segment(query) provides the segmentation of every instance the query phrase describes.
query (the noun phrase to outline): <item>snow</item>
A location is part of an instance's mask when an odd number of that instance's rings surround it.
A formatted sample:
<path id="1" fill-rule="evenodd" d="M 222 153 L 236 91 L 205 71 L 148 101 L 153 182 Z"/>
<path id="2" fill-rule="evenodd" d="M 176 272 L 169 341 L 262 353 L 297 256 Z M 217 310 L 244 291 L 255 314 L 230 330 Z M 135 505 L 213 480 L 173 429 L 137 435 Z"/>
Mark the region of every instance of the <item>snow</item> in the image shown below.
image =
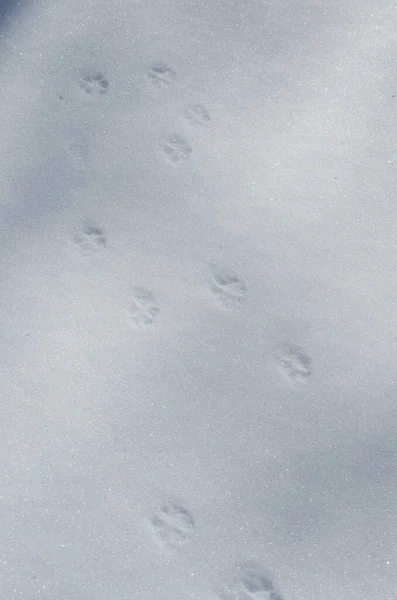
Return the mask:
<path id="1" fill-rule="evenodd" d="M 393 0 L 255 0 L 81 1 L 34 0 L 2 7 L 0 70 L 0 154 L 1 282 L 0 587 L 2 600 L 107 599 L 281 600 L 396 599 L 397 457 L 396 359 L 397 313 L 396 94 L 397 12 Z"/>

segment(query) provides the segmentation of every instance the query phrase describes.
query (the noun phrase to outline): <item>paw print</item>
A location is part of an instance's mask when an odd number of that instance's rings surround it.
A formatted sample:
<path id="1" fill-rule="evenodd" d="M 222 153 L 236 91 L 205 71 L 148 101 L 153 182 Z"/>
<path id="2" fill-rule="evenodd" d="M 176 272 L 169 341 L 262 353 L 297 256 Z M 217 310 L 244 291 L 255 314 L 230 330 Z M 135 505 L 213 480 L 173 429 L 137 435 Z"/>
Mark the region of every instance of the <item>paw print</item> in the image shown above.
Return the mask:
<path id="1" fill-rule="evenodd" d="M 109 82 L 101 72 L 90 72 L 82 77 L 79 84 L 81 89 L 89 96 L 93 98 L 101 96 L 107 92 L 109 88 Z"/>
<path id="2" fill-rule="evenodd" d="M 97 226 L 87 225 L 74 237 L 74 241 L 83 256 L 88 257 L 92 256 L 104 250 L 107 244 L 107 239 L 103 230 Z"/>
<path id="3" fill-rule="evenodd" d="M 195 527 L 195 522 L 192 514 L 185 506 L 173 500 L 167 500 L 150 520 L 156 542 L 162 547 L 167 547 L 171 549 L 179 548 L 187 543 L 191 538 L 194 533 Z"/>
<path id="4" fill-rule="evenodd" d="M 128 310 L 128 319 L 131 324 L 135 326 L 142 326 L 151 325 L 160 311 L 153 293 L 150 289 L 144 286 L 135 286 L 132 290 L 131 299 Z"/>

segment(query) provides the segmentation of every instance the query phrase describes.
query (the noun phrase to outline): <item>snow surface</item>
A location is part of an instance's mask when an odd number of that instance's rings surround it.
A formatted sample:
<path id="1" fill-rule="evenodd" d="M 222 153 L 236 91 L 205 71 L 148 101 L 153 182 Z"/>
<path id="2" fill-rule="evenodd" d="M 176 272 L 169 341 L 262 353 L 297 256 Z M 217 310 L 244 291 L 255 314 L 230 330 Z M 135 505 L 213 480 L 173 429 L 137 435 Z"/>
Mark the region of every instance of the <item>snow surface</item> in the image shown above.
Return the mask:
<path id="1" fill-rule="evenodd" d="M 3 600 L 183 600 L 388 600 L 397 598 L 397 378 L 397 180 L 397 7 L 394 0 L 105 0 L 41 0 L 3 6 L 0 69 L 1 366 L 0 503 L 0 595 Z"/>

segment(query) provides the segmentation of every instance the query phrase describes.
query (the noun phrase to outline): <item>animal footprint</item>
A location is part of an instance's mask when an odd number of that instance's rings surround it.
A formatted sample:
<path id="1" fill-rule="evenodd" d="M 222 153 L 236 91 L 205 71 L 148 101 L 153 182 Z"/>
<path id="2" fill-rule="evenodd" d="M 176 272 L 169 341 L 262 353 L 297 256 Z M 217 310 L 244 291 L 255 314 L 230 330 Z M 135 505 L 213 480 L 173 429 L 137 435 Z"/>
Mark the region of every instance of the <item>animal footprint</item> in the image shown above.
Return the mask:
<path id="1" fill-rule="evenodd" d="M 161 150 L 165 158 L 170 162 L 175 165 L 183 163 L 187 161 L 190 157 L 192 153 L 192 148 L 187 140 L 181 136 L 176 134 L 170 136 L 165 139 L 161 145 Z"/>
<path id="2" fill-rule="evenodd" d="M 305 350 L 296 345 L 286 344 L 276 352 L 280 367 L 285 375 L 292 381 L 306 381 L 312 374 L 312 360 Z"/>
<path id="3" fill-rule="evenodd" d="M 105 249 L 106 248 L 107 240 L 106 236 L 103 230 L 98 227 L 90 225 L 85 226 L 81 232 L 77 234 L 74 238 L 75 243 L 84 257 L 90 257 Z"/>
<path id="4" fill-rule="evenodd" d="M 79 84 L 81 89 L 90 97 L 94 99 L 104 94 L 108 91 L 109 86 L 109 82 L 101 72 L 89 72 L 81 78 Z"/>
<path id="5" fill-rule="evenodd" d="M 214 295 L 222 305 L 228 308 L 232 308 L 238 305 L 244 298 L 247 292 L 247 288 L 243 280 L 234 272 L 228 268 L 214 267 L 213 272 L 212 280 L 210 284 L 210 287 Z"/>
<path id="6" fill-rule="evenodd" d="M 186 107 L 184 111 L 185 117 L 189 124 L 196 126 L 200 126 L 204 127 L 209 123 L 211 119 L 209 113 L 205 107 L 199 104 L 193 104 Z"/>
<path id="7" fill-rule="evenodd" d="M 195 522 L 193 516 L 189 510 L 181 504 L 171 499 L 164 503 L 156 514 L 149 520 L 154 534 L 155 541 L 162 547 L 173 549 L 179 548 L 187 543 L 193 535 L 195 530 Z"/>
<path id="8" fill-rule="evenodd" d="M 164 63 L 159 62 L 152 65 L 147 72 L 147 76 L 150 82 L 157 88 L 162 88 L 167 87 L 175 82 L 177 78 L 176 73 L 171 67 Z"/>
<path id="9" fill-rule="evenodd" d="M 268 573 L 259 565 L 253 562 L 247 562 L 236 566 L 234 571 L 229 579 L 216 593 L 217 597 L 221 600 L 283 600 L 281 595 L 275 587 L 273 582 Z"/>
<path id="10" fill-rule="evenodd" d="M 128 310 L 128 319 L 131 324 L 135 326 L 139 326 L 152 324 L 157 315 L 160 311 L 153 293 L 149 288 L 142 286 L 135 286 L 132 290 L 132 298 Z"/>
<path id="11" fill-rule="evenodd" d="M 243 567 L 240 579 L 240 582 L 243 592 L 252 597 L 267 599 L 274 590 L 274 586 L 271 580 L 266 576 L 256 567 L 248 565 Z"/>

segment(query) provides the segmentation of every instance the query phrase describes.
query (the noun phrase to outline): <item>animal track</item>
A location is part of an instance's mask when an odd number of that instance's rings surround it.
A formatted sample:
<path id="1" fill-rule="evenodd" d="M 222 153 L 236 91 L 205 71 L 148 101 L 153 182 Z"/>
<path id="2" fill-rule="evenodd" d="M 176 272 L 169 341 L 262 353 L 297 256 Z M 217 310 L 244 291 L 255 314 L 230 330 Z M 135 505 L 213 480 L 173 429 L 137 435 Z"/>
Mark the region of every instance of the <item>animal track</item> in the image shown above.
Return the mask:
<path id="1" fill-rule="evenodd" d="M 80 250 L 81 254 L 86 257 L 89 257 L 105 249 L 107 244 L 107 239 L 103 230 L 98 227 L 90 225 L 86 225 L 74 238 L 74 241 Z"/>
<path id="2" fill-rule="evenodd" d="M 212 279 L 210 287 L 215 296 L 222 305 L 228 308 L 233 308 L 241 302 L 247 293 L 247 288 L 243 280 L 238 275 L 228 268 L 214 267 Z"/>
<path id="3" fill-rule="evenodd" d="M 164 140 L 161 146 L 161 149 L 166 159 L 170 162 L 175 165 L 183 163 L 187 161 L 190 157 L 192 153 L 192 148 L 187 140 L 181 136 L 176 134 L 168 137 Z"/>
<path id="4" fill-rule="evenodd" d="M 186 107 L 184 112 L 186 120 L 192 125 L 198 125 L 203 127 L 207 125 L 211 119 L 209 113 L 206 108 L 202 105 L 198 104 L 193 104 Z"/>
<path id="5" fill-rule="evenodd" d="M 159 62 L 154 64 L 147 70 L 147 76 L 152 84 L 156 87 L 159 88 L 167 87 L 175 82 L 177 78 L 176 73 L 171 67 L 164 63 Z"/>
<path id="6" fill-rule="evenodd" d="M 89 72 L 81 78 L 79 83 L 80 87 L 89 97 L 96 98 L 104 94 L 108 91 L 109 86 L 109 82 L 105 77 L 102 72 Z"/>
<path id="7" fill-rule="evenodd" d="M 312 361 L 309 355 L 303 349 L 298 346 L 287 344 L 282 347 L 277 353 L 280 366 L 286 376 L 293 381 L 299 380 L 300 381 L 305 381 L 312 373 Z"/>
<path id="8" fill-rule="evenodd" d="M 195 529 L 195 522 L 193 516 L 189 510 L 181 504 L 173 500 L 169 500 L 164 503 L 156 514 L 150 519 L 150 523 L 153 530 L 155 539 L 160 546 L 172 549 L 177 549 L 184 545 L 190 540 L 194 533 Z"/>
<path id="9" fill-rule="evenodd" d="M 152 323 L 160 311 L 153 293 L 149 288 L 142 286 L 135 286 L 132 290 L 132 298 L 128 310 L 128 320 L 135 326 L 148 325 Z"/>
<path id="10" fill-rule="evenodd" d="M 258 564 L 251 562 L 247 562 L 237 566 L 229 581 L 222 586 L 217 590 L 216 595 L 220 600 L 283 600 L 282 595 L 275 587 L 273 582 L 266 571 Z"/>
<path id="11" fill-rule="evenodd" d="M 267 594 L 271 592 L 274 588 L 273 584 L 271 580 L 256 569 L 252 567 L 248 567 L 244 569 L 241 578 L 241 585 L 244 591 L 245 592 L 253 596 Z"/>

